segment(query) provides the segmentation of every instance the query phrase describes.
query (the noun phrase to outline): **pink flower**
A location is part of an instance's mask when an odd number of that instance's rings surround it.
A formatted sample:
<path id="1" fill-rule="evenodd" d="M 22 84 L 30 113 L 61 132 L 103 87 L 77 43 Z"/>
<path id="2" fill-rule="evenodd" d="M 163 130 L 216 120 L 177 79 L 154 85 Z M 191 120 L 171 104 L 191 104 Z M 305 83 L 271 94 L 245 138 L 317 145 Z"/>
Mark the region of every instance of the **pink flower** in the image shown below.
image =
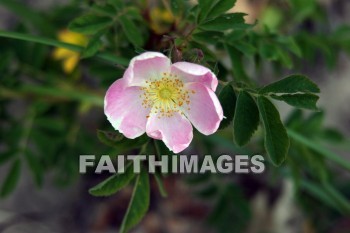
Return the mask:
<path id="1" fill-rule="evenodd" d="M 193 131 L 191 123 L 200 132 L 206 135 L 210 135 L 216 132 L 223 117 L 223 111 L 219 101 L 214 92 L 217 87 L 218 81 L 215 75 L 208 69 L 200 65 L 186 62 L 179 62 L 172 64 L 170 60 L 163 54 L 156 52 L 146 52 L 133 58 L 124 74 L 123 78 L 116 80 L 109 88 L 106 94 L 104 102 L 104 110 L 106 115 L 112 126 L 126 137 L 132 139 L 140 136 L 146 132 L 149 137 L 156 139 L 162 140 L 169 149 L 176 153 L 180 152 L 187 148 L 192 140 L 193 136 Z"/>

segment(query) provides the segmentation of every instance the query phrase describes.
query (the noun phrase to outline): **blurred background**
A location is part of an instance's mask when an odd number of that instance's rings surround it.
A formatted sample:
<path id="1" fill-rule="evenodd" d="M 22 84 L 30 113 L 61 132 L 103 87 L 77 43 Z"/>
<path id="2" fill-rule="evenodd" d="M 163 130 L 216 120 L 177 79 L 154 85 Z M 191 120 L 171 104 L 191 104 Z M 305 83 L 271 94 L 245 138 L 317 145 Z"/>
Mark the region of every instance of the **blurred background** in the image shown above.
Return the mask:
<path id="1" fill-rule="evenodd" d="M 87 190 L 106 178 L 108 174 L 97 175 L 92 173 L 80 175 L 78 171 L 79 154 L 114 155 L 125 151 L 108 147 L 99 141 L 96 133 L 97 129 L 112 130 L 103 112 L 103 96 L 109 85 L 122 75 L 127 64 L 115 64 L 93 58 L 83 59 L 81 54 L 61 48 L 54 48 L 45 45 L 0 37 L 0 198 L 0 232 L 8 233 L 75 232 L 117 232 L 127 207 L 132 191 L 131 186 L 112 196 L 100 198 L 91 196 Z M 173 60 L 178 59 L 177 52 L 181 53 L 180 58 L 218 67 L 220 80 L 229 80 L 235 77 L 227 71 L 236 65 L 244 67 L 246 75 L 259 85 L 269 83 L 289 73 L 304 73 L 321 87 L 319 112 L 295 110 L 284 104 L 276 103 L 287 126 L 316 141 L 346 160 L 350 160 L 350 58 L 350 2 L 346 0 L 238 0 L 231 12 L 247 12 L 246 21 L 251 24 L 258 22 L 239 51 L 240 61 L 232 61 L 220 44 L 195 38 L 191 49 L 178 51 L 172 47 L 172 38 L 181 37 L 181 17 L 170 10 L 170 1 L 143 1 L 126 1 L 142 36 L 142 45 L 134 47 L 118 24 L 102 36 L 98 49 L 110 52 L 128 60 L 136 54 L 145 50 L 166 51 L 170 47 L 175 50 Z M 276 168 L 266 161 L 267 171 L 261 175 L 169 175 L 163 181 L 169 197 L 164 198 L 160 195 L 155 181 L 151 178 L 151 202 L 149 212 L 143 220 L 132 232 L 181 232 L 313 233 L 319 232 L 342 233 L 350 232 L 349 198 L 350 194 L 349 172 L 324 158 L 319 152 L 292 142 L 289 158 L 282 167 Z M 91 5 L 104 1 L 72 0 L 0 0 L 0 29 L 42 36 L 86 47 L 92 37 L 67 30 L 68 23 L 88 10 Z M 225 153 L 233 155 L 243 153 L 264 154 L 260 128 L 246 148 L 239 148 L 233 143 L 231 130 L 226 129 L 208 137 L 197 134 L 187 153 L 220 155 Z M 329 189 L 318 182 L 324 176 L 328 176 L 333 187 Z M 207 59 L 212 53 L 217 57 L 214 61 Z M 187 7 L 196 3 L 182 0 Z M 243 41 L 245 37 L 236 37 Z"/>

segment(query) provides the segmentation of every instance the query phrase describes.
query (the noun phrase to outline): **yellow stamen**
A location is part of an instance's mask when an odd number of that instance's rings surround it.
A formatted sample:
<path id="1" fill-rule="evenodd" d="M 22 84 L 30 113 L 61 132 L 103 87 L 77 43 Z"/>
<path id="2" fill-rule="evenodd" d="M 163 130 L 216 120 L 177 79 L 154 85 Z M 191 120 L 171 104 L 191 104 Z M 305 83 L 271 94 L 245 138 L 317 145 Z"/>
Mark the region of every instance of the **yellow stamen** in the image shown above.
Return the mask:
<path id="1" fill-rule="evenodd" d="M 152 109 L 150 114 L 155 114 L 159 113 L 158 117 L 171 117 L 174 113 L 178 112 L 182 115 L 182 109 L 183 105 L 187 105 L 187 109 L 190 104 L 190 99 L 189 92 L 183 89 L 184 85 L 182 81 L 178 79 L 176 75 L 165 73 L 163 73 L 161 79 L 146 81 L 146 86 L 141 88 L 144 92 L 140 97 L 142 100 L 142 106 L 146 108 L 150 108 Z M 190 92 L 193 94 L 196 92 Z"/>

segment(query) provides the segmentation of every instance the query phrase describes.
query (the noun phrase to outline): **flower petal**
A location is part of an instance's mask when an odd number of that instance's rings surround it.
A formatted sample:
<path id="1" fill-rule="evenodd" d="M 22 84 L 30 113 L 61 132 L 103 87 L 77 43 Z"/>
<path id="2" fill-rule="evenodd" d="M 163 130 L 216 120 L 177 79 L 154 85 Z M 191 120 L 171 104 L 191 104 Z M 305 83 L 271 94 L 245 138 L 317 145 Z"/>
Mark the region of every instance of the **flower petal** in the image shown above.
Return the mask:
<path id="1" fill-rule="evenodd" d="M 217 77 L 215 75 L 212 71 L 205 67 L 197 64 L 186 62 L 178 62 L 171 65 L 171 73 L 178 75 L 183 81 L 188 82 L 197 82 L 201 83 L 209 88 L 214 91 L 216 90 L 218 83 Z"/>
<path id="2" fill-rule="evenodd" d="M 142 94 L 142 90 L 138 87 L 127 87 L 127 80 L 123 78 L 116 81 L 111 85 L 106 94 L 104 102 L 104 110 L 107 118 L 115 129 L 122 133 L 125 137 L 133 139 L 141 135 L 145 132 L 147 119 L 150 109 L 142 106 L 142 99 L 138 97 Z"/>
<path id="3" fill-rule="evenodd" d="M 150 118 L 149 118 L 147 123 L 146 128 L 147 135 L 155 139 L 159 139 L 163 141 L 167 147 L 175 153 L 179 153 L 189 146 L 190 142 L 191 142 L 193 137 L 192 126 L 186 117 L 177 112 L 170 117 L 160 117 L 156 114 L 151 114 Z"/>
<path id="4" fill-rule="evenodd" d="M 77 54 L 73 54 L 73 55 L 63 60 L 63 68 L 65 72 L 65 73 L 69 74 L 72 73 L 75 68 L 79 62 L 79 55 Z"/>
<path id="5" fill-rule="evenodd" d="M 75 54 L 79 54 L 77 53 L 67 49 L 61 48 L 56 48 L 55 50 L 54 48 L 53 55 L 52 53 L 54 59 L 59 60 L 67 59 L 68 58 L 75 55 Z"/>
<path id="6" fill-rule="evenodd" d="M 190 100 L 188 108 L 186 106 L 182 108 L 183 111 L 187 117 L 198 131 L 206 135 L 209 135 L 217 131 L 217 130 L 223 117 L 223 111 L 219 101 L 217 97 L 213 91 L 207 87 L 200 83 L 186 83 L 185 88 L 189 90 Z"/>
<path id="7" fill-rule="evenodd" d="M 170 73 L 170 67 L 171 63 L 170 59 L 161 53 L 155 52 L 146 52 L 142 54 L 133 58 L 130 63 L 129 68 L 132 71 L 131 76 L 129 83 L 130 86 L 143 86 L 147 80 L 156 79 L 161 78 L 163 72 Z"/>

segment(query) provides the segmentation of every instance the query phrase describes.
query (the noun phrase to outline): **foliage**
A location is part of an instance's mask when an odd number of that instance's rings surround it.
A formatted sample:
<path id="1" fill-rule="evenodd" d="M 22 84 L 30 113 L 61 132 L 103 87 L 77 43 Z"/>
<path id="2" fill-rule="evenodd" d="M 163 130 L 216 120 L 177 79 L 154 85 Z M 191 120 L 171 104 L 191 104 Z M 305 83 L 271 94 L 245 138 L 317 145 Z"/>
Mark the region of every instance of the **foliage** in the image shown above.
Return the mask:
<path id="1" fill-rule="evenodd" d="M 0 62 L 1 81 L 0 88 L 0 106 L 2 142 L 5 149 L 1 151 L 0 166 L 10 166 L 7 175 L 2 181 L 0 196 L 5 197 L 11 194 L 20 179 L 22 167 L 27 166 L 31 172 L 35 183 L 40 187 L 44 183 L 48 172 L 53 173 L 57 184 L 64 185 L 71 183 L 78 174 L 77 156 L 85 152 L 97 151 L 101 154 L 118 154 L 132 151 L 141 154 L 145 151 L 159 155 L 169 154 L 163 144 L 149 139 L 145 136 L 131 140 L 112 130 L 105 120 L 89 119 L 89 114 L 95 110 L 102 116 L 103 95 L 107 87 L 117 78 L 122 76 L 125 67 L 133 56 L 146 50 L 165 52 L 174 61 L 184 60 L 201 64 L 213 70 L 219 79 L 219 98 L 223 108 L 225 117 L 220 126 L 221 132 L 208 137 L 197 135 L 199 143 L 192 147 L 201 147 L 215 156 L 216 148 L 225 148 L 233 154 L 238 153 L 265 150 L 269 158 L 269 171 L 262 181 L 270 187 L 275 179 L 292 179 L 295 186 L 298 202 L 319 229 L 330 228 L 317 220 L 319 212 L 310 210 L 310 203 L 314 203 L 330 216 L 335 210 L 337 214 L 350 214 L 350 203 L 340 190 L 332 164 L 349 171 L 350 163 L 328 148 L 327 143 L 343 144 L 347 140 L 335 129 L 326 128 L 322 125 L 323 113 L 316 105 L 320 91 L 316 84 L 306 76 L 292 73 L 303 70 L 304 66 L 316 64 L 320 54 L 331 69 L 335 64 L 340 51 L 350 52 L 350 30 L 348 26 L 342 26 L 329 32 L 329 28 L 322 27 L 327 18 L 321 7 L 314 1 L 289 0 L 286 8 L 278 8 L 278 3 L 270 5 L 260 23 L 249 24 L 245 22 L 245 13 L 227 13 L 235 4 L 235 0 L 209 1 L 199 0 L 197 6 L 180 0 L 163 1 L 158 5 L 174 15 L 173 23 L 165 22 L 162 26 L 165 32 L 154 31 L 147 14 L 150 10 L 145 1 L 105 0 L 76 2 L 44 12 L 39 12 L 12 0 L 1 0 L 0 4 L 21 17 L 11 32 L 0 30 L 2 58 Z M 241 232 L 246 228 L 250 217 L 249 198 L 245 194 L 244 186 L 231 180 L 226 183 L 221 175 L 202 174 L 186 181 L 195 186 L 205 185 L 203 189 L 193 195 L 214 201 L 214 206 L 208 222 L 223 233 L 235 215 L 234 232 Z M 146 213 L 150 203 L 150 192 L 149 176 L 144 170 L 139 174 L 132 174 L 130 167 L 125 174 L 113 175 L 89 190 L 93 196 L 108 196 L 114 194 L 131 183 L 135 183 L 133 193 L 121 227 L 121 232 L 126 232 L 138 224 Z M 47 45 L 65 48 L 79 53 L 82 60 L 71 74 L 63 74 L 60 62 L 53 59 Z M 65 28 L 86 35 L 90 39 L 85 47 L 62 42 L 53 38 L 58 31 Z M 282 101 L 296 109 L 283 124 L 274 101 Z M 265 67 L 271 67 L 278 80 L 269 79 L 267 84 L 260 78 Z M 165 175 L 157 172 L 154 177 L 163 196 L 167 193 L 162 183 Z M 13 105 L 22 113 L 16 116 L 9 107 Z M 314 110 L 306 119 L 301 109 Z M 279 22 L 271 23 L 270 17 L 278 15 Z M 311 31 L 306 24 L 310 21 L 314 24 Z"/>

